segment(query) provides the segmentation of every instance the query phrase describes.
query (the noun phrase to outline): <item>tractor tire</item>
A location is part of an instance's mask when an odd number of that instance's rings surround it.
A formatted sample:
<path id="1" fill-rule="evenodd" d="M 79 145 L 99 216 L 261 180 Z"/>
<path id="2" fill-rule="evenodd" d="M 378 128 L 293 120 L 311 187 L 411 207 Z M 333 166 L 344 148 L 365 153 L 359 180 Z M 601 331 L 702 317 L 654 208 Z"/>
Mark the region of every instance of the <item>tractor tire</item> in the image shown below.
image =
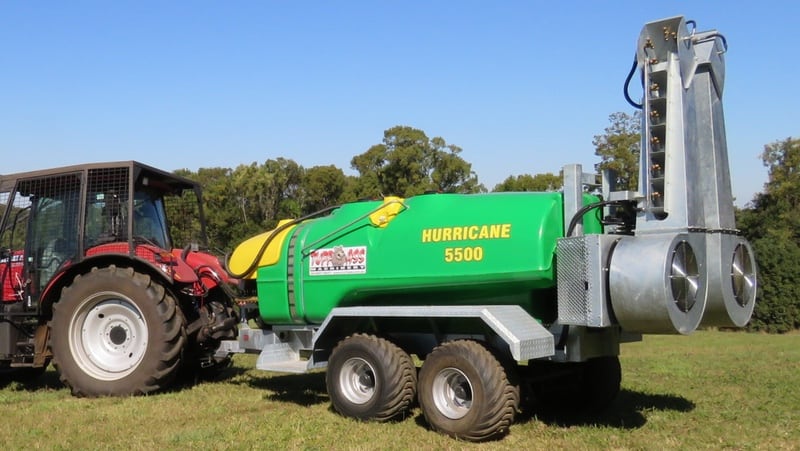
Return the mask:
<path id="1" fill-rule="evenodd" d="M 70 388 L 73 394 L 80 397 L 125 396 L 147 394 L 167 387 L 172 381 L 181 365 L 181 357 L 186 341 L 183 319 L 174 299 L 163 287 L 148 276 L 128 268 L 112 266 L 104 268 L 93 268 L 90 273 L 76 277 L 71 285 L 63 289 L 61 300 L 54 305 L 49 344 L 55 366 L 59 372 L 61 381 Z"/>
<path id="2" fill-rule="evenodd" d="M 419 374 L 418 399 L 425 418 L 432 429 L 459 439 L 471 441 L 481 441 L 500 438 L 508 433 L 519 405 L 519 387 L 516 383 L 516 374 L 488 349 L 478 342 L 467 340 L 457 340 L 438 346 L 425 359 Z"/>
<path id="3" fill-rule="evenodd" d="M 326 377 L 326 385 L 334 409 L 342 415 L 362 420 L 387 421 L 403 417 L 410 409 L 414 401 L 416 386 L 416 369 L 410 356 L 397 346 L 387 340 L 370 335 L 356 334 L 341 341 L 333 350 L 329 359 Z"/>

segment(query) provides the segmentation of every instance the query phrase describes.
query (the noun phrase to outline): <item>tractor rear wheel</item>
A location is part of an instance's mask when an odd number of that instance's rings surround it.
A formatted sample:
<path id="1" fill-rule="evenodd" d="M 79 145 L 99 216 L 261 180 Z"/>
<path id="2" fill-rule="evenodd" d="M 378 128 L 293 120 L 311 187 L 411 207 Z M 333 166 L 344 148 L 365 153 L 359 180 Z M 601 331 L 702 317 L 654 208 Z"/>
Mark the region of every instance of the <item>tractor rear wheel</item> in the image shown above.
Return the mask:
<path id="1" fill-rule="evenodd" d="M 345 416 L 363 420 L 386 421 L 400 417 L 408 412 L 414 400 L 416 385 L 416 369 L 410 356 L 397 346 L 387 340 L 370 335 L 356 334 L 341 341 L 334 349 L 329 359 L 326 381 L 327 389 L 335 410 Z"/>
<path id="2" fill-rule="evenodd" d="M 433 429 L 459 439 L 474 441 L 480 441 L 499 438 L 507 434 L 519 404 L 519 392 L 514 371 L 503 365 L 503 361 L 480 343 L 469 340 L 457 340 L 440 345 L 427 356 L 420 371 L 418 392 L 419 402 L 426 420 Z"/>
<path id="3" fill-rule="evenodd" d="M 182 351 L 186 342 L 183 318 L 173 298 L 162 286 L 145 274 L 136 272 L 131 268 L 120 268 L 113 265 L 105 268 L 93 268 L 90 273 L 76 277 L 72 284 L 63 290 L 61 300 L 54 305 L 49 345 L 53 355 L 53 362 L 60 374 L 61 381 L 77 396 L 126 396 L 150 393 L 163 388 L 170 384 L 180 366 Z"/>

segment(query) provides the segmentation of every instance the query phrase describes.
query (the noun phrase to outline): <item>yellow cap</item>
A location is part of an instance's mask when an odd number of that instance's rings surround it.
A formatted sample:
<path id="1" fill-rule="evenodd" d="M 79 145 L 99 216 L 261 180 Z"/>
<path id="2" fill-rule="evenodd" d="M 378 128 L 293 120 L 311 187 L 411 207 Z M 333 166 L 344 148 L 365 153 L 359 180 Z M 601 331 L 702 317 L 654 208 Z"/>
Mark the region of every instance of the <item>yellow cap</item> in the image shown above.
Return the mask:
<path id="1" fill-rule="evenodd" d="M 402 198 L 393 196 L 384 197 L 384 201 L 383 205 L 369 216 L 371 223 L 375 226 L 383 228 L 402 211 L 406 208 Z"/>

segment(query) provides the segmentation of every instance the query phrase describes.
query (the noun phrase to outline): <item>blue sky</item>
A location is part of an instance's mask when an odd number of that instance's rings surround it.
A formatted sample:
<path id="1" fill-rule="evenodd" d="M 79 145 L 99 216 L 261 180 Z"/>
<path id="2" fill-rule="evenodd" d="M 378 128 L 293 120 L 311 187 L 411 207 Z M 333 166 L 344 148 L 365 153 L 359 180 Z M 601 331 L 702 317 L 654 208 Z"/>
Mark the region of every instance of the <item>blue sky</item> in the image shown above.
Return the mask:
<path id="1" fill-rule="evenodd" d="M 742 206 L 763 188 L 767 173 L 759 158 L 765 144 L 798 136 L 797 87 L 800 7 L 797 2 L 665 1 L 508 2 L 470 1 L 163 1 L 0 1 L 0 174 L 95 161 L 135 159 L 167 170 L 230 167 L 285 156 L 306 167 L 334 164 L 351 174 L 350 159 L 382 140 L 384 129 L 406 124 L 463 148 L 462 157 L 472 164 L 481 181 L 490 189 L 510 175 L 556 172 L 566 163 L 579 163 L 590 169 L 597 161 L 591 141 L 609 125 L 608 116 L 617 111 L 633 112 L 622 96 L 622 85 L 634 55 L 636 40 L 645 22 L 679 14 L 696 21 L 700 30 L 716 28 L 726 36 L 729 45 L 724 103 L 734 195 Z"/>

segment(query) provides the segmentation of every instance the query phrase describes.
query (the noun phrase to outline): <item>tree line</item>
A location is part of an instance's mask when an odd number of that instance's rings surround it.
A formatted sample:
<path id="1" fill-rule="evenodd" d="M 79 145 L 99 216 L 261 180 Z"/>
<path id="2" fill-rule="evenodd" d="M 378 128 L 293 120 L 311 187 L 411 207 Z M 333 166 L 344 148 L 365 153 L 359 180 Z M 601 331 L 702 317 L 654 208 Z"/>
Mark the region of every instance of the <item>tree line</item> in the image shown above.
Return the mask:
<path id="1" fill-rule="evenodd" d="M 343 170 L 333 165 L 305 168 L 291 159 L 278 158 L 231 168 L 201 168 L 196 171 L 180 170 L 175 173 L 199 182 L 203 188 L 204 206 L 209 242 L 227 252 L 245 239 L 275 227 L 279 219 L 302 217 L 331 206 L 362 199 L 379 199 L 387 195 L 408 197 L 428 192 L 475 193 L 488 192 L 470 165 L 460 154 L 462 149 L 440 137 L 429 138 L 424 131 L 406 126 L 396 126 L 384 131 L 382 142 L 351 158 L 350 166 L 358 175 L 346 175 Z M 800 328 L 800 139 L 788 138 L 765 145 L 761 158 L 768 171 L 768 180 L 764 187 L 746 207 L 736 211 L 738 227 L 754 248 L 759 272 L 759 283 L 756 308 L 748 329 L 771 332 L 785 332 Z M 637 186 L 641 115 L 638 111 L 632 114 L 617 112 L 609 116 L 609 126 L 593 139 L 598 171 L 609 169 L 616 173 L 616 190 L 635 190 Z M 494 187 L 491 191 L 557 191 L 563 186 L 562 174 L 513 174 Z"/>
<path id="2" fill-rule="evenodd" d="M 479 193 L 488 191 L 468 162 L 460 154 L 462 149 L 438 137 L 429 138 L 424 131 L 406 126 L 396 126 L 385 131 L 382 142 L 353 157 L 350 162 L 357 175 L 346 175 L 342 169 L 332 165 L 305 168 L 293 160 L 284 158 L 269 159 L 262 163 L 243 164 L 233 168 L 201 168 L 195 171 L 184 169 L 174 172 L 202 185 L 208 240 L 219 248 L 229 250 L 248 237 L 274 228 L 280 219 L 303 217 L 328 207 L 363 199 L 379 199 L 389 195 L 409 197 L 430 192 L 451 193 Z M 495 187 L 492 191 L 532 191 L 555 190 L 561 188 L 561 174 L 546 174 L 511 176 Z"/>

